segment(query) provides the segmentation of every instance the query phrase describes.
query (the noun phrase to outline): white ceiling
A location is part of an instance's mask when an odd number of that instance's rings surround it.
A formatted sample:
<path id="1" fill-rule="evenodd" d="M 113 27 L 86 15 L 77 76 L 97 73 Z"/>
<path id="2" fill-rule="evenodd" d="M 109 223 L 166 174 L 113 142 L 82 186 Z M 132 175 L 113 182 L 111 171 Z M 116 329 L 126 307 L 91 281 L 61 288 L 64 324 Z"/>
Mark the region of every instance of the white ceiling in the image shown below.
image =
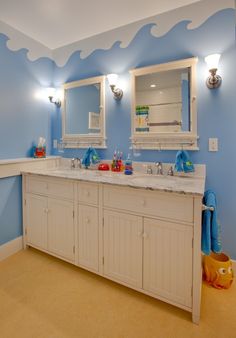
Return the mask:
<path id="1" fill-rule="evenodd" d="M 196 2 L 201 0 L 102 0 L 7 0 L 0 0 L 0 20 L 4 22 L 48 47 L 54 49 L 92 36 L 154 15 Z"/>

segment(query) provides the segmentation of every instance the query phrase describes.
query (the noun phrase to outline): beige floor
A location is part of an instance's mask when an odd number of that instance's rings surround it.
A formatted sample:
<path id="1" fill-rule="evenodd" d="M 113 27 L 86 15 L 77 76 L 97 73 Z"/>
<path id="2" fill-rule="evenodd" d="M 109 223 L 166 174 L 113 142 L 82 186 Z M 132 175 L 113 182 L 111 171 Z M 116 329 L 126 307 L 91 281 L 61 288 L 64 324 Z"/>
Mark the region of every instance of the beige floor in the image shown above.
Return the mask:
<path id="1" fill-rule="evenodd" d="M 229 290 L 217 290 L 207 286 L 203 286 L 201 322 L 199 326 L 192 324 L 190 314 L 174 307 L 124 287 L 35 250 L 29 249 L 0 262 L 0 338 L 64 338 L 68 337 L 87 338 L 190 338 L 236 338 L 236 289 L 235 282 Z"/>

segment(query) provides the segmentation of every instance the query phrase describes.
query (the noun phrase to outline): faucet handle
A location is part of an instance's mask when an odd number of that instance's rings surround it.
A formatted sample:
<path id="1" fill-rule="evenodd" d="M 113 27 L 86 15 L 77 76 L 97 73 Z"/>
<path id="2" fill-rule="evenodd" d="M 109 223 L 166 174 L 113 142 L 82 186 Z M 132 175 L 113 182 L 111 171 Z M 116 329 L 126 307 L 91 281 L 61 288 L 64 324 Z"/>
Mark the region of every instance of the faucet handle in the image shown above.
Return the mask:
<path id="1" fill-rule="evenodd" d="M 72 158 L 71 161 L 71 168 L 75 168 L 75 158 Z"/>
<path id="2" fill-rule="evenodd" d="M 152 174 L 153 173 L 151 165 L 147 165 L 147 174 Z"/>
<path id="3" fill-rule="evenodd" d="M 167 175 L 172 176 L 174 176 L 174 173 L 173 166 L 170 166 L 169 171 L 168 169 Z"/>

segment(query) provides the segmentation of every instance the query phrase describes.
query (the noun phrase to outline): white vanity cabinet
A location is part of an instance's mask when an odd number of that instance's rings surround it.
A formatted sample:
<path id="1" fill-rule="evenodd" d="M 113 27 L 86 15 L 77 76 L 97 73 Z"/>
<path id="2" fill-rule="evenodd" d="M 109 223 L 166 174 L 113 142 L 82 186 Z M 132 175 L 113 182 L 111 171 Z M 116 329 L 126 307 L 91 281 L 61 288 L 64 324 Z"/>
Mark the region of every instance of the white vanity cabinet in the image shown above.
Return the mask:
<path id="1" fill-rule="evenodd" d="M 105 210 L 104 213 L 104 275 L 117 281 L 126 283 L 127 285 L 139 288 L 143 287 L 142 286 L 142 218 L 141 217 L 120 212 Z"/>
<path id="2" fill-rule="evenodd" d="M 163 191 L 103 183 L 90 182 L 81 180 L 24 174 L 23 178 L 24 190 L 23 194 L 24 202 L 24 235 L 25 244 L 42 250 L 73 263 L 79 266 L 146 294 L 192 312 L 193 321 L 198 324 L 200 316 L 201 280 L 201 218 L 202 198 L 200 194 L 189 194 Z"/>
<path id="3" fill-rule="evenodd" d="M 97 272 L 99 271 L 99 215 L 98 202 L 99 186 L 95 183 L 81 182 L 77 184 L 78 215 L 77 222 L 77 236 L 76 247 L 78 254 L 78 265 L 92 271 Z"/>
<path id="4" fill-rule="evenodd" d="M 48 198 L 48 208 L 47 212 L 48 216 L 48 251 L 65 259 L 74 262 L 74 216 L 73 218 L 74 210 L 73 202 L 69 201 L 62 200 L 55 198 Z"/>
<path id="5" fill-rule="evenodd" d="M 160 191 L 108 185 L 103 186 L 104 232 L 104 275 L 125 285 L 130 286 L 142 292 L 192 312 L 194 322 L 198 323 L 200 310 L 201 282 L 201 252 L 200 248 L 201 228 L 201 196 L 196 196 Z"/>
<path id="6" fill-rule="evenodd" d="M 34 194 L 27 194 L 24 202 L 25 208 L 24 207 L 25 213 L 25 235 L 26 233 L 25 240 L 26 244 L 34 246 L 40 249 L 47 250 L 47 212 L 46 214 L 47 206 L 47 199 L 43 196 L 38 195 Z"/>
<path id="7" fill-rule="evenodd" d="M 25 245 L 29 245 L 53 254 L 68 261 L 73 262 L 75 258 L 74 237 L 74 219 L 73 184 L 72 182 L 59 179 L 44 178 L 44 177 L 29 175 L 24 180 L 25 187 L 24 202 L 25 210 L 24 215 Z"/>
<path id="8" fill-rule="evenodd" d="M 187 225 L 173 223 L 154 219 L 144 218 L 143 247 L 143 289 L 167 300 L 191 308 L 192 304 L 192 260 L 193 256 L 192 251 L 193 230 L 191 226 Z"/>

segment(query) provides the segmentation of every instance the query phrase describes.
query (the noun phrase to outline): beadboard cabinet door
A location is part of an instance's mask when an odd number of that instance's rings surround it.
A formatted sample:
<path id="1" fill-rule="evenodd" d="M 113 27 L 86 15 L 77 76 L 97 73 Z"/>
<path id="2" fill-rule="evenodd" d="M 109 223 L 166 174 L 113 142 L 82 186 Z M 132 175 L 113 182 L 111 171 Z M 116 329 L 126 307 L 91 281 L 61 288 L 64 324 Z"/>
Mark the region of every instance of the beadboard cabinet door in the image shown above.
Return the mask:
<path id="1" fill-rule="evenodd" d="M 48 198 L 48 251 L 53 253 L 67 260 L 74 262 L 74 256 L 75 258 L 74 249 L 74 211 L 72 202 L 53 198 Z"/>
<path id="2" fill-rule="evenodd" d="M 37 195 L 31 194 L 27 194 L 26 199 L 26 203 L 25 207 L 26 213 L 26 229 L 27 233 L 26 238 L 27 238 L 26 243 L 40 249 L 47 250 L 47 198 Z"/>
<path id="3" fill-rule="evenodd" d="M 131 215 L 125 213 L 105 210 L 104 213 L 104 275 L 111 278 L 137 288 L 142 288 L 142 230 L 143 226 L 142 217 Z"/>
<path id="4" fill-rule="evenodd" d="M 79 265 L 83 267 L 93 271 L 98 272 L 99 266 L 99 233 L 98 212 L 98 208 L 96 207 L 85 205 L 79 205 L 78 208 L 78 261 Z"/>
<path id="5" fill-rule="evenodd" d="M 143 232 L 144 244 L 143 285 L 143 289 L 163 298 L 188 307 L 192 307 L 192 297 L 191 293 L 192 285 L 192 246 L 193 230 L 191 226 L 152 219 L 144 218 L 144 234 Z"/>

